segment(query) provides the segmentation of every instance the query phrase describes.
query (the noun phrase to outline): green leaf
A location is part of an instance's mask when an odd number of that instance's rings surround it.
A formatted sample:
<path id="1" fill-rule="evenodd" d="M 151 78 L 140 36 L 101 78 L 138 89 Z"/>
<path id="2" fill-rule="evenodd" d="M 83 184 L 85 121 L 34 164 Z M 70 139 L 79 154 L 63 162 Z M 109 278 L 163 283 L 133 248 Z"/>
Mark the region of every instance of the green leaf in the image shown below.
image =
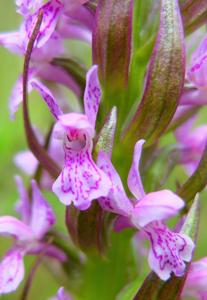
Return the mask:
<path id="1" fill-rule="evenodd" d="M 102 150 L 107 153 L 111 156 L 113 147 L 115 133 L 117 117 L 117 112 L 116 107 L 114 107 L 109 114 L 99 134 L 96 142 L 93 156 L 96 158 L 100 150 Z"/>
<path id="2" fill-rule="evenodd" d="M 161 189 L 165 184 L 175 167 L 180 161 L 181 156 L 181 152 L 177 147 L 168 146 L 156 149 L 154 147 L 150 147 L 146 148 L 146 150 L 143 154 L 142 161 L 144 166 L 145 166 L 142 170 L 142 177 L 144 184 L 145 190 L 149 192 Z"/>
<path id="3" fill-rule="evenodd" d="M 153 143 L 165 131 L 175 112 L 178 105 L 178 101 L 184 84 L 185 68 L 185 57 L 184 38 L 181 17 L 177 1 L 167 0 L 163 0 L 162 4 L 160 20 L 160 25 L 156 42 L 149 65 L 143 97 L 132 120 L 129 125 L 125 126 L 123 133 L 124 142 L 132 147 L 138 139 L 144 138 L 149 143 Z"/>
<path id="4" fill-rule="evenodd" d="M 160 0 L 155 1 L 153 0 L 149 0 L 145 1 L 135 0 L 134 2 L 133 19 L 133 46 L 131 59 L 129 79 L 129 83 L 128 87 L 127 96 L 128 96 L 127 101 L 131 107 L 140 98 L 143 86 L 144 77 L 149 59 L 152 52 L 155 41 L 157 30 L 159 23 L 159 16 Z"/>
<path id="5" fill-rule="evenodd" d="M 140 278 L 139 278 L 135 280 L 126 286 L 119 294 L 116 298 L 116 300 L 133 300 L 135 295 L 136 295 L 137 289 L 140 284 Z"/>
<path id="6" fill-rule="evenodd" d="M 116 106 L 118 110 L 118 122 L 120 125 L 125 118 L 126 110 L 130 109 L 127 104 L 126 99 L 126 95 L 125 93 L 127 88 L 131 50 L 132 22 L 132 0 L 99 0 L 96 12 L 96 23 L 94 24 L 93 41 L 93 63 L 98 64 L 100 79 L 103 90 L 103 99 L 104 109 L 100 107 L 100 115 L 103 119 L 113 106 Z"/>
<path id="7" fill-rule="evenodd" d="M 177 277 L 173 275 L 168 281 L 164 282 L 160 280 L 156 274 L 152 272 L 148 275 L 143 284 L 136 295 L 133 299 L 134 300 L 179 300 L 181 292 L 187 275 L 187 271 L 189 267 L 189 263 L 184 277 Z M 188 235 L 196 244 L 200 215 L 200 210 L 199 201 L 198 197 L 196 197 L 193 204 L 190 209 L 188 213 L 184 223 L 180 231 L 180 233 Z"/>
<path id="8" fill-rule="evenodd" d="M 185 30 L 186 34 L 190 34 L 201 26 L 206 23 L 207 15 L 207 1 L 205 0 L 190 0 L 182 1 L 180 0 L 181 4 L 183 19 Z"/>

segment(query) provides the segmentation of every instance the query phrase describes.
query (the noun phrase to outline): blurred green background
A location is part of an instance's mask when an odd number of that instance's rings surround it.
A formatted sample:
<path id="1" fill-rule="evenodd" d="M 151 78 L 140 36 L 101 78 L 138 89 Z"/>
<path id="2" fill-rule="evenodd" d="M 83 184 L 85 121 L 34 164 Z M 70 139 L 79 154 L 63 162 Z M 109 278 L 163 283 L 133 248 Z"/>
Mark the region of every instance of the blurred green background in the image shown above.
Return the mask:
<path id="1" fill-rule="evenodd" d="M 2 47 L 0 47 L 0 140 L 0 215 L 11 214 L 15 214 L 14 209 L 14 204 L 17 199 L 16 188 L 12 177 L 19 172 L 13 163 L 13 158 L 14 154 L 26 148 L 22 119 L 22 109 L 18 111 L 15 121 L 11 121 L 9 117 L 8 105 L 8 101 L 13 85 L 21 72 L 23 63 L 22 59 L 10 53 Z M 96 265 L 91 264 L 86 272 L 86 278 L 90 283 L 87 289 L 85 285 L 85 295 L 81 299 L 88 299 L 93 300 L 97 299 L 110 300 L 107 296 L 107 290 L 113 289 L 113 278 L 107 278 L 110 274 L 109 270 L 116 264 L 115 260 L 116 252 L 111 255 L 114 260 L 107 263 L 98 261 Z M 56 281 L 51 273 L 42 265 L 36 273 L 29 296 L 28 300 L 44 300 L 48 299 L 55 294 L 60 285 Z M 4 32 L 16 29 L 20 21 L 19 17 L 15 12 L 14 0 L 0 0 L 0 32 Z M 204 190 L 202 194 L 202 215 L 198 245 L 195 256 L 196 259 L 207 255 L 206 230 L 207 198 L 207 194 Z M 50 117 L 41 101 L 38 101 L 32 105 L 33 118 L 42 128 L 46 129 L 45 124 L 49 123 Z M 58 226 L 63 227 L 64 223 L 64 206 L 59 203 L 56 199 L 51 198 L 52 204 L 59 217 Z M 174 171 L 173 176 L 167 187 L 174 187 L 175 180 L 182 178 L 183 174 L 180 170 Z M 1 299 L 10 299 L 12 300 L 19 299 L 23 285 L 23 282 L 16 293 L 5 296 L 0 296 Z M 2 236 L 0 239 L 0 254 L 3 255 L 11 242 L 8 238 L 8 244 Z M 116 246 L 120 247 L 118 251 L 121 255 L 125 255 L 126 251 L 120 241 L 116 240 Z M 84 60 L 88 61 L 87 57 L 91 54 L 88 49 L 80 50 L 80 54 L 83 54 Z M 27 264 L 27 273 L 33 261 L 33 258 L 27 257 L 25 260 Z M 114 274 L 119 273 L 119 266 L 117 265 Z M 201 120 L 205 121 L 206 113 L 203 113 Z M 104 286 L 104 282 L 112 282 L 109 286 Z M 147 274 L 147 268 L 142 274 Z M 94 286 L 94 292 L 90 291 Z M 167 141 L 172 138 L 170 136 Z M 99 277 L 97 272 L 100 272 Z"/>

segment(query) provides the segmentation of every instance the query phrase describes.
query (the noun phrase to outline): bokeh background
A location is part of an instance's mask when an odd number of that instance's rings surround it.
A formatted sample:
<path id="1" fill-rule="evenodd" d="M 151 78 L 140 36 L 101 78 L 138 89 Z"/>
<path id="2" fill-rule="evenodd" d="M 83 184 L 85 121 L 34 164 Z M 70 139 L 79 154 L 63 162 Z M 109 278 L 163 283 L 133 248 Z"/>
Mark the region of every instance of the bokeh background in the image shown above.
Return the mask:
<path id="1" fill-rule="evenodd" d="M 10 120 L 8 108 L 8 101 L 13 86 L 15 82 L 22 70 L 23 64 L 23 60 L 0 46 L 0 215 L 11 214 L 15 215 L 14 206 L 17 199 L 17 194 L 15 184 L 13 179 L 14 175 L 20 173 L 13 163 L 13 158 L 14 154 L 22 150 L 26 149 L 26 144 L 23 127 L 22 118 L 22 109 L 19 110 L 14 121 Z M 60 285 L 56 280 L 51 272 L 46 267 L 41 266 L 36 273 L 29 296 L 28 300 L 44 300 L 48 299 L 55 294 Z M 16 14 L 13 0 L 0 0 L 0 32 L 4 32 L 17 29 L 20 22 L 20 17 Z M 207 236 L 206 232 L 207 224 L 207 194 L 205 190 L 202 194 L 202 201 L 201 210 L 202 214 L 198 246 L 195 255 L 195 259 L 205 256 L 207 256 Z M 97 299 L 110 300 L 107 296 L 107 288 L 113 288 L 113 285 L 104 287 L 103 278 L 110 275 L 107 268 L 102 264 L 97 262 L 97 269 L 99 265 L 101 274 L 99 278 L 94 278 L 94 291 L 89 297 L 90 291 L 86 289 L 86 294 L 81 299 L 88 299 L 93 300 Z M 33 120 L 46 132 L 48 125 L 51 121 L 50 116 L 46 111 L 46 109 L 36 94 L 31 97 L 34 99 L 31 108 Z M 50 200 L 58 216 L 58 228 L 64 228 L 64 208 L 55 198 L 50 196 Z M 90 50 L 82 45 L 72 44 L 71 46 L 89 67 L 90 61 Z M 178 169 L 173 172 L 173 176 L 168 183 L 168 187 L 174 188 L 175 180 L 183 180 L 184 173 Z M 10 244 L 11 240 L 0 237 L 0 254 L 3 255 Z M 19 299 L 24 282 L 20 287 L 16 293 L 5 296 L 0 296 L 0 299 L 11 300 Z M 28 273 L 35 258 L 27 257 L 25 260 L 27 265 L 26 272 Z M 207 114 L 204 110 L 200 118 L 200 123 L 205 122 Z M 172 135 L 165 140 L 166 143 L 172 140 Z M 88 276 L 94 276 L 95 273 L 89 271 Z M 122 242 L 116 246 L 120 247 L 119 252 L 121 252 Z M 113 260 L 109 263 L 113 268 Z M 100 294 L 99 291 L 105 291 Z M 146 269 L 145 274 L 149 271 Z M 119 272 L 118 268 L 115 272 Z"/>

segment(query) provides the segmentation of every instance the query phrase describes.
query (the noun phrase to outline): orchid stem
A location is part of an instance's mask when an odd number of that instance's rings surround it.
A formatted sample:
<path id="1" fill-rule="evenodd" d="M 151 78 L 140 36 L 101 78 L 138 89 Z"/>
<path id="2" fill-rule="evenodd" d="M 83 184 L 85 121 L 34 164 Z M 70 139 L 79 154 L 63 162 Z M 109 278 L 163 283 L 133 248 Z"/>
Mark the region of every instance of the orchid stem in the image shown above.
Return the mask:
<path id="1" fill-rule="evenodd" d="M 27 279 L 24 287 L 23 290 L 22 294 L 20 298 L 22 300 L 26 300 L 28 297 L 29 292 L 32 282 L 33 279 L 36 272 L 38 268 L 42 262 L 45 255 L 45 253 L 48 247 L 51 243 L 53 239 L 52 236 L 47 242 L 44 248 L 35 261 L 33 266 L 32 267 Z"/>
<path id="2" fill-rule="evenodd" d="M 55 178 L 59 175 L 60 171 L 58 166 L 51 158 L 48 154 L 46 150 L 40 145 L 33 131 L 30 121 L 28 109 L 27 98 L 27 90 L 28 80 L 29 66 L 31 55 L 33 50 L 34 44 L 38 35 L 40 27 L 42 22 L 43 17 L 43 13 L 41 10 L 38 16 L 37 21 L 28 44 L 25 56 L 23 72 L 23 114 L 25 131 L 27 139 L 28 146 L 43 168 L 47 170 L 51 176 Z"/>

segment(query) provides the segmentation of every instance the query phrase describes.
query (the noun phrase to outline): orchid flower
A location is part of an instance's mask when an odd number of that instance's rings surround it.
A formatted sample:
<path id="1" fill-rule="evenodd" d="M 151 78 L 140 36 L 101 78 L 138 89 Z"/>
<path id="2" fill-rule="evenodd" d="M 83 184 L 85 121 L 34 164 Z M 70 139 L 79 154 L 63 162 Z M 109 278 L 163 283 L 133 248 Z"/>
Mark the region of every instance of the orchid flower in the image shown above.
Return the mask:
<path id="1" fill-rule="evenodd" d="M 24 55 L 32 32 L 37 19 L 38 14 L 40 10 L 43 12 L 43 18 L 38 36 L 37 42 L 34 48 L 31 59 L 32 66 L 29 71 L 28 88 L 29 94 L 33 89 L 33 78 L 36 82 L 40 80 L 47 80 L 58 83 L 70 88 L 77 96 L 80 96 L 81 92 L 79 87 L 72 77 L 59 67 L 51 64 L 52 59 L 61 55 L 64 53 L 64 39 L 80 39 L 90 43 L 91 41 L 91 31 L 86 28 L 82 28 L 75 19 L 65 15 L 65 3 L 59 0 L 53 0 L 49 1 L 45 4 L 41 1 L 22 1 L 16 1 L 16 3 L 25 18 L 18 32 L 4 33 L 0 34 L 0 44 L 11 51 L 22 56 Z M 14 115 L 22 101 L 22 76 L 20 76 L 14 87 L 10 97 L 9 106 L 11 118 L 14 118 Z M 70 4 L 73 5 L 75 12 L 81 7 L 81 3 L 77 2 L 75 6 L 74 5 L 74 1 Z M 31 9 L 36 11 L 34 13 L 30 13 Z M 40 85 L 44 85 L 41 81 Z"/>
<path id="2" fill-rule="evenodd" d="M 163 280 L 168 280 L 172 272 L 177 276 L 181 276 L 184 274 L 185 266 L 184 260 L 188 262 L 191 260 L 192 252 L 194 248 L 194 244 L 188 236 L 170 231 L 163 222 L 164 220 L 177 214 L 177 213 L 184 205 L 183 200 L 169 190 L 163 190 L 146 194 L 144 190 L 138 169 L 141 156 L 142 146 L 145 140 L 141 140 L 136 143 L 134 153 L 133 160 L 128 177 L 128 187 L 135 198 L 135 202 L 132 202 L 127 196 L 125 192 L 120 178 L 112 164 L 107 154 L 100 152 L 98 159 L 98 165 L 109 177 L 112 183 L 112 187 L 109 193 L 109 197 L 102 198 L 98 201 L 104 210 L 110 211 L 121 216 L 120 217 L 124 227 L 130 224 L 136 228 L 145 232 L 151 244 L 151 248 L 149 253 L 148 260 L 151 269 Z"/>
<path id="3" fill-rule="evenodd" d="M 55 246 L 47 244 L 43 239 L 46 234 L 55 223 L 55 216 L 50 205 L 46 201 L 43 197 L 35 181 L 31 180 L 32 192 L 32 201 L 31 204 L 27 192 L 20 177 L 16 177 L 16 182 L 18 187 L 20 198 L 17 208 L 22 220 L 18 220 L 17 218 L 10 216 L 4 216 L 0 217 L 0 235 L 8 235 L 14 237 L 14 242 L 12 247 L 3 258 L 0 263 L 0 294 L 3 294 L 11 292 L 17 289 L 24 276 L 24 266 L 23 259 L 26 254 L 39 254 L 44 251 L 46 255 L 62 261 L 66 261 L 66 255 L 59 249 Z"/>
<path id="4" fill-rule="evenodd" d="M 195 297 L 195 299 L 199 300 L 206 300 L 207 298 L 207 258 L 205 257 L 197 261 L 192 263 L 190 266 L 185 283 L 182 293 L 181 298 L 185 300 L 185 297 Z"/>
<path id="5" fill-rule="evenodd" d="M 57 103 L 57 102 L 49 90 L 42 88 L 39 84 L 33 83 L 34 87 L 39 91 L 49 108 L 52 115 L 56 118 L 57 122 L 54 129 L 54 137 L 63 141 L 64 147 L 64 166 L 61 173 L 53 185 L 52 189 L 62 203 L 69 205 L 73 202 L 76 207 L 82 210 L 87 209 L 90 205 L 92 200 L 97 199 L 102 196 L 106 196 L 110 189 L 110 181 L 105 173 L 97 167 L 92 158 L 92 140 L 95 134 L 95 127 L 96 119 L 101 97 L 101 90 L 98 78 L 98 68 L 94 64 L 88 72 L 86 78 L 86 86 L 84 96 L 84 106 L 85 114 L 77 113 L 73 113 L 63 114 Z"/>
<path id="6" fill-rule="evenodd" d="M 207 139 L 207 125 L 202 125 L 194 129 L 193 130 L 194 121 L 195 123 L 195 118 L 191 118 L 177 129 L 176 128 L 175 135 L 177 140 L 179 144 L 182 148 L 182 153 L 181 162 L 186 169 L 189 175 L 190 174 L 191 176 L 196 169 L 200 161 L 201 157 L 206 145 Z"/>

